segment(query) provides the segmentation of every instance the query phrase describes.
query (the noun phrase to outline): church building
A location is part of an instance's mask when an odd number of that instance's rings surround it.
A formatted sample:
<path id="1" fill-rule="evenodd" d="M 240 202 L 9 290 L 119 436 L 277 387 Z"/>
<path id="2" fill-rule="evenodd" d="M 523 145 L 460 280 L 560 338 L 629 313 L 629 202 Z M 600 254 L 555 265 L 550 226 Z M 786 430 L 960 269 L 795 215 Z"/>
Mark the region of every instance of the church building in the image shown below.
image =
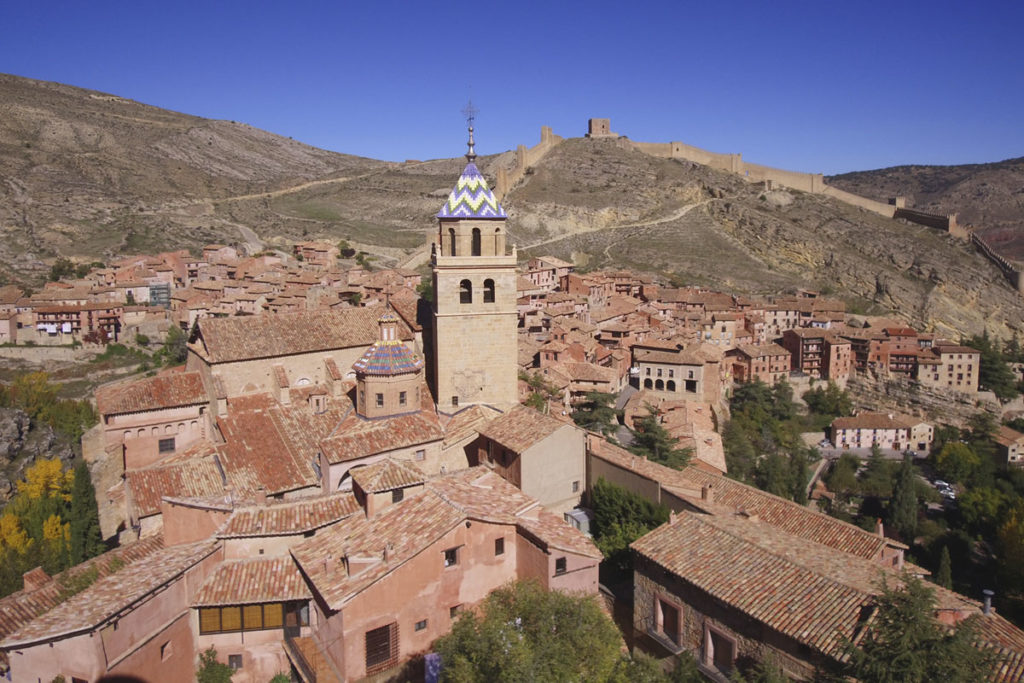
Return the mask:
<path id="1" fill-rule="evenodd" d="M 518 315 L 516 305 L 516 248 L 506 255 L 506 214 L 476 166 L 472 123 L 470 119 L 467 165 L 438 215 L 438 231 L 432 254 L 434 296 L 431 380 L 439 412 L 451 414 L 468 405 L 487 405 L 505 411 L 517 403 L 517 337 Z"/>

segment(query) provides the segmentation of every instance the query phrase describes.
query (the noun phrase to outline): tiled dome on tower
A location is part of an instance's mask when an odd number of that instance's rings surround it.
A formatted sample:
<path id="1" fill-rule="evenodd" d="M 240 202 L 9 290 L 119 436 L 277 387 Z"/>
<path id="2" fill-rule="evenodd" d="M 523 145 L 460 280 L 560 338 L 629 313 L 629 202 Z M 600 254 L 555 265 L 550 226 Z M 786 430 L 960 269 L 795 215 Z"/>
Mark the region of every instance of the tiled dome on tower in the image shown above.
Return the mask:
<path id="1" fill-rule="evenodd" d="M 480 172 L 473 161 L 469 161 L 463 171 L 445 203 L 437 215 L 438 218 L 470 218 L 487 219 L 494 218 L 503 219 L 507 217 L 505 211 L 489 188 L 485 178 Z"/>
<path id="2" fill-rule="evenodd" d="M 410 350 L 406 344 L 397 338 L 398 319 L 391 311 L 387 311 L 378 320 L 381 338 L 376 342 L 352 366 L 357 374 L 383 376 L 419 372 L 423 367 L 423 360 Z"/>
<path id="3" fill-rule="evenodd" d="M 467 164 L 445 203 L 436 216 L 440 218 L 507 219 L 505 211 L 489 188 L 485 178 L 475 165 L 475 147 L 472 119 L 475 112 L 470 102 L 466 112 L 470 119 L 467 159 Z"/>
<path id="4" fill-rule="evenodd" d="M 380 338 L 353 365 L 357 380 L 357 412 L 365 418 L 376 419 L 420 411 L 423 359 L 416 355 L 398 336 L 398 318 L 389 310 L 378 319 Z"/>

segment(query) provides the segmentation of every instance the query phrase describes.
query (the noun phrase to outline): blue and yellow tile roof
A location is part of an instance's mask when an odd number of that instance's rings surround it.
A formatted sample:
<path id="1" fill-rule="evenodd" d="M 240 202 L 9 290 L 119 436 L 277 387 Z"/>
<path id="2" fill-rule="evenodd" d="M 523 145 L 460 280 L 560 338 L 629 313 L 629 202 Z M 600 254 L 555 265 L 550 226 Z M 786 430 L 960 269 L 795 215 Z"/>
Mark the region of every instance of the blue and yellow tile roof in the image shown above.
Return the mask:
<path id="1" fill-rule="evenodd" d="M 399 340 L 376 341 L 363 355 L 360 359 L 353 364 L 353 369 L 359 374 L 367 375 L 384 376 L 419 372 L 423 367 L 423 360 L 408 348 L 405 343 Z"/>
<path id="2" fill-rule="evenodd" d="M 451 192 L 447 200 L 437 215 L 438 218 L 507 218 L 505 211 L 489 188 L 485 179 L 472 161 L 467 164 L 459 178 L 455 187 Z"/>

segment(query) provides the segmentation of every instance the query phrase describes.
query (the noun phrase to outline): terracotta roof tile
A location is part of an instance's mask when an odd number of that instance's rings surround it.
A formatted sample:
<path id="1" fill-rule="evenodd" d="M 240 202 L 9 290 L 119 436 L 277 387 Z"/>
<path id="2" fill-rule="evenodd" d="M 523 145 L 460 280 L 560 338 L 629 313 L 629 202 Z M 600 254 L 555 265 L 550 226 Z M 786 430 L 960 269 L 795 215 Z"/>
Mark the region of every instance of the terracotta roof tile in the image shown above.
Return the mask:
<path id="1" fill-rule="evenodd" d="M 97 626 L 159 587 L 175 579 L 203 559 L 219 549 L 219 541 L 206 540 L 198 543 L 161 548 L 131 563 L 130 570 L 121 570 L 101 579 L 86 589 L 16 631 L 0 643 L 0 647 L 7 649 L 20 645 L 89 630 Z"/>
<path id="2" fill-rule="evenodd" d="M 237 508 L 224 524 L 217 534 L 219 538 L 243 537 L 300 534 L 332 524 L 362 510 L 352 493 L 348 492 L 328 496 Z"/>
<path id="3" fill-rule="evenodd" d="M 282 313 L 274 315 L 249 316 L 218 318 L 204 318 L 199 321 L 199 337 L 190 343 L 190 347 L 211 363 L 218 363 L 257 358 L 264 358 L 370 345 L 379 338 L 378 319 L 384 310 L 381 306 L 362 308 L 350 308 Z M 399 336 L 403 339 L 412 339 L 411 333 L 405 323 L 399 323 Z"/>
<path id="4" fill-rule="evenodd" d="M 420 469 L 412 462 L 398 460 L 388 457 L 383 460 L 352 471 L 352 479 L 365 493 L 375 493 L 397 489 L 423 483 L 426 477 Z"/>
<path id="5" fill-rule="evenodd" d="M 521 405 L 515 407 L 504 415 L 495 419 L 481 430 L 480 434 L 517 453 L 521 453 L 566 425 L 550 416 Z"/>
<path id="6" fill-rule="evenodd" d="M 201 404 L 209 401 L 199 372 L 181 372 L 140 379 L 132 382 L 100 387 L 96 392 L 97 410 L 104 415 L 119 414 Z"/>
<path id="7" fill-rule="evenodd" d="M 312 597 L 309 589 L 296 564 L 290 556 L 285 557 L 265 558 L 260 557 L 224 562 L 207 578 L 192 601 L 192 607 L 249 604 L 308 599 Z"/>
<path id="8" fill-rule="evenodd" d="M 95 568 L 99 579 L 108 576 L 120 565 L 122 570 L 164 547 L 161 533 L 112 550 L 56 575 L 48 582 L 38 588 L 22 590 L 0 599 L 0 641 L 41 615 L 60 604 L 60 596 L 63 582 Z"/>
<path id="9" fill-rule="evenodd" d="M 196 451 L 191 451 L 192 457 L 163 463 L 147 468 L 125 472 L 125 483 L 132 506 L 132 512 L 138 518 L 149 516 L 160 512 L 161 499 L 165 496 L 206 497 L 224 494 L 225 484 L 221 471 L 216 462 L 211 447 L 205 446 L 206 455 Z"/>

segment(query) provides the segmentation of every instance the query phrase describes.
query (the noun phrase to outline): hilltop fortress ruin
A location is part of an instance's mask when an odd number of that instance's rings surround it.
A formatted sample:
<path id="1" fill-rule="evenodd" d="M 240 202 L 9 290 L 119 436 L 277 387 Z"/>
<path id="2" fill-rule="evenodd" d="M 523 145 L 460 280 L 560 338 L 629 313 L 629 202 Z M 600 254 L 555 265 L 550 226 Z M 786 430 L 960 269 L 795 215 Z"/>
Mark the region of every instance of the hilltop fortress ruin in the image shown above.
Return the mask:
<path id="1" fill-rule="evenodd" d="M 901 219 L 943 231 L 959 239 L 970 242 L 996 266 L 1019 293 L 1024 294 L 1024 278 L 1018 265 L 999 255 L 977 234 L 974 226 L 959 224 L 955 213 L 945 215 L 929 213 L 906 207 L 906 200 L 903 196 L 892 197 L 885 203 L 857 195 L 826 184 L 823 174 L 805 173 L 775 168 L 745 161 L 740 153 L 717 153 L 676 141 L 664 143 L 637 142 L 610 130 L 610 118 L 590 118 L 586 138 L 616 140 L 622 147 L 636 150 L 655 157 L 685 160 L 738 175 L 749 182 L 763 183 L 766 189 L 784 187 L 799 191 L 828 196 L 850 205 L 864 209 L 888 218 Z M 519 144 L 514 153 L 514 162 L 511 169 L 497 168 L 494 193 L 500 201 L 524 178 L 529 168 L 537 163 L 565 138 L 554 134 L 550 126 L 541 126 L 541 141 L 532 147 Z"/>

